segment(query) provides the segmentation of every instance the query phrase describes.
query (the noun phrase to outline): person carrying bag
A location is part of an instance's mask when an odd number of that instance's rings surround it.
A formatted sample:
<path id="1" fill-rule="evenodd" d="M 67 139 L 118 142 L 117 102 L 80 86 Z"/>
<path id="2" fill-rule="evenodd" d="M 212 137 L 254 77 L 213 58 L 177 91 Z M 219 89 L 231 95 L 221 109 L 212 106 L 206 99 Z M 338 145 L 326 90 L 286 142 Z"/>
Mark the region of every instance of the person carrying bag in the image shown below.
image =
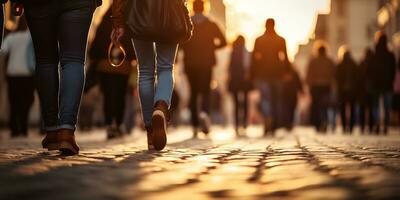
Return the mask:
<path id="1" fill-rule="evenodd" d="M 112 41 L 115 45 L 118 45 L 128 26 L 132 33 L 134 46 L 139 66 L 139 93 L 144 123 L 147 131 L 148 145 L 149 150 L 155 149 L 162 150 L 166 145 L 167 124 L 174 82 L 173 77 L 173 67 L 176 56 L 178 44 L 183 43 L 191 38 L 193 27 L 189 15 L 185 0 L 114 0 L 112 8 L 113 21 L 114 29 L 111 35 Z"/>

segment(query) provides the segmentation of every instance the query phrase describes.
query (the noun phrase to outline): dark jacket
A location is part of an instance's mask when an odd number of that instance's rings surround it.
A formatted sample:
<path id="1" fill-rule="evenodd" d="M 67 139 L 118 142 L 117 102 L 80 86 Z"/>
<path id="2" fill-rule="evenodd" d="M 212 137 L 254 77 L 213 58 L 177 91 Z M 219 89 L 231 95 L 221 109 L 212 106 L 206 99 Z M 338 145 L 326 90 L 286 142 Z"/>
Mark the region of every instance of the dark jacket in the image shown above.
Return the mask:
<path id="1" fill-rule="evenodd" d="M 216 63 L 216 59 L 215 52 L 216 50 L 226 46 L 226 40 L 223 34 L 217 25 L 217 24 L 211 21 L 207 18 L 203 16 L 199 16 L 200 19 L 196 19 L 193 16 L 192 18 L 194 25 L 194 29 L 192 38 L 186 43 L 182 46 L 184 53 L 184 63 L 186 71 L 191 67 L 212 68 Z M 218 43 L 215 41 L 218 40 Z"/>
<path id="2" fill-rule="evenodd" d="M 298 97 L 298 93 L 304 93 L 303 83 L 302 82 L 300 78 L 299 74 L 295 69 L 293 65 L 288 61 L 287 61 L 284 67 L 283 83 L 282 96 L 283 96 L 282 101 L 283 101 L 290 104 L 291 103 L 295 105 L 297 104 Z"/>
<path id="3" fill-rule="evenodd" d="M 339 93 L 344 93 L 348 94 L 348 93 L 356 95 L 355 94 L 355 93 L 357 89 L 357 71 L 358 67 L 354 60 L 348 57 L 347 57 L 337 66 L 336 71 L 336 77 L 337 89 Z"/>
<path id="4" fill-rule="evenodd" d="M 278 56 L 281 54 L 287 58 L 287 54 L 286 43 L 285 39 L 280 36 L 274 31 L 268 31 L 256 40 L 252 57 L 251 72 L 251 78 L 259 80 L 273 80 L 280 79 L 282 75 L 283 71 L 283 63 Z"/>
<path id="5" fill-rule="evenodd" d="M 359 98 L 360 99 L 364 98 L 366 94 L 371 94 L 376 91 L 375 86 L 373 79 L 375 78 L 375 74 L 373 66 L 373 62 L 374 56 L 373 52 L 371 50 L 361 62 L 357 70 L 357 94 Z"/>
<path id="6" fill-rule="evenodd" d="M 306 82 L 310 87 L 314 87 L 314 86 L 318 87 L 322 86 L 325 87 L 329 87 L 333 85 L 335 78 L 335 65 L 334 63 L 328 56 L 324 55 L 319 55 L 318 57 L 312 58 L 308 65 L 306 76 Z"/>
<path id="7" fill-rule="evenodd" d="M 396 69 L 396 62 L 395 55 L 391 52 L 385 47 L 381 47 L 378 45 L 376 49 L 376 52 L 374 57 L 374 61 L 375 81 L 374 79 L 376 89 L 380 92 L 388 92 L 393 91 L 393 85 L 395 77 Z"/>
<path id="8" fill-rule="evenodd" d="M 89 91 L 90 89 L 98 83 L 100 73 L 104 73 L 117 75 L 124 76 L 128 76 L 133 69 L 133 68 L 130 62 L 131 61 L 136 58 L 135 57 L 133 46 L 130 40 L 130 35 L 128 31 L 121 40 L 121 44 L 125 49 L 127 54 L 125 64 L 119 67 L 113 67 L 109 64 L 108 59 L 108 50 L 110 42 L 111 42 L 110 35 L 112 31 L 111 8 L 104 16 L 101 22 L 96 31 L 95 37 L 88 51 L 88 55 L 90 59 L 90 64 L 89 68 L 87 72 L 85 88 L 85 92 Z"/>
<path id="9" fill-rule="evenodd" d="M 249 65 L 246 61 L 250 59 L 250 54 L 245 47 L 246 46 L 234 45 L 232 50 L 230 63 L 229 68 L 229 80 L 228 87 L 231 92 L 246 91 L 250 90 L 250 83 L 247 79 L 248 73 L 248 69 Z"/>
<path id="10" fill-rule="evenodd" d="M 98 6 L 102 5 L 102 0 L 90 0 L 94 2 L 96 6 Z M 11 2 L 16 3 L 22 3 L 26 0 L 10 0 Z M 4 3 L 8 1 L 9 0 L 0 0 L 3 4 Z"/>

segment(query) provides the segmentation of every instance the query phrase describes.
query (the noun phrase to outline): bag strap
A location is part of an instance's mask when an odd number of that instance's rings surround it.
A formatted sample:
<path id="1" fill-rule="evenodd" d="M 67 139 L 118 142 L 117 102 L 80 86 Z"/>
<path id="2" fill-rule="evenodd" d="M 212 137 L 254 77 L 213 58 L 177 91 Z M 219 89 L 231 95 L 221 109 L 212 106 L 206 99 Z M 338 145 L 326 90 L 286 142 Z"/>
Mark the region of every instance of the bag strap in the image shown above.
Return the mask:
<path id="1" fill-rule="evenodd" d="M 119 50 L 120 49 L 123 55 L 123 58 L 121 62 L 117 63 L 113 63 L 112 60 L 111 56 L 113 47 L 116 46 L 113 42 L 110 42 L 108 50 L 108 60 L 110 64 L 113 67 L 117 67 L 115 68 L 122 66 L 124 63 L 126 59 L 127 55 L 125 50 L 122 45 L 118 45 Z"/>

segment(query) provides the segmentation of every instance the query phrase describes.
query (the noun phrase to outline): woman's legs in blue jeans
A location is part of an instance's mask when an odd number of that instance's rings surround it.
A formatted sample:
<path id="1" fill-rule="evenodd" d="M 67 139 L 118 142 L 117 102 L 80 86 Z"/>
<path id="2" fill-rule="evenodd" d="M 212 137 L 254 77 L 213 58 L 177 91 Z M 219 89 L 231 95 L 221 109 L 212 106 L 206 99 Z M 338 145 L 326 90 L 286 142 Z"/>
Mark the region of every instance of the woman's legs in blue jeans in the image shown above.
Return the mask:
<path id="1" fill-rule="evenodd" d="M 154 109 L 154 104 L 158 101 L 164 101 L 169 105 L 170 105 L 173 89 L 174 82 L 173 75 L 173 67 L 175 60 L 177 48 L 177 44 L 162 44 L 139 40 L 133 40 L 134 46 L 139 65 L 138 69 L 139 91 L 140 100 L 145 126 L 150 127 L 152 122 L 152 116 Z"/>
<path id="2" fill-rule="evenodd" d="M 92 7 L 89 2 L 82 2 L 82 7 L 75 9 L 63 9 L 62 4 L 58 1 L 51 1 L 51 3 L 38 5 L 32 3 L 25 3 L 27 19 L 30 28 L 35 49 L 36 59 L 37 65 L 36 69 L 38 85 L 38 89 L 41 102 L 42 113 L 47 131 L 54 131 L 60 128 L 70 129 L 75 130 L 75 126 L 84 82 L 84 65 L 86 49 L 87 36 L 91 21 L 93 12 Z M 59 62 L 61 66 L 60 76 L 61 82 L 59 79 Z"/>
<path id="3" fill-rule="evenodd" d="M 59 39 L 61 74 L 59 106 L 60 104 L 59 128 L 74 129 L 76 124 L 85 78 L 84 69 L 87 41 L 88 33 L 92 18 L 92 12 L 90 6 L 89 8 L 74 10 L 64 13 L 60 16 L 59 23 Z"/>

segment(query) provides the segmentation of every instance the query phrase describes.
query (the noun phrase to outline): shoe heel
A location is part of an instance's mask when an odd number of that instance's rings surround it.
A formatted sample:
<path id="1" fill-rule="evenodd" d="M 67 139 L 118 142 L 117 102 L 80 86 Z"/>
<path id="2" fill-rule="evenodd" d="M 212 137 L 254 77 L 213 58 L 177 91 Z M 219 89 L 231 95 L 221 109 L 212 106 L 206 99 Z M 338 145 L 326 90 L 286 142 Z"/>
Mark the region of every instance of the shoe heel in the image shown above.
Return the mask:
<path id="1" fill-rule="evenodd" d="M 66 142 L 61 142 L 59 145 L 59 150 L 62 154 L 67 155 L 73 155 L 78 154 L 78 152 L 70 143 Z"/>
<path id="2" fill-rule="evenodd" d="M 159 110 L 155 110 L 152 117 L 153 131 L 153 144 L 155 149 L 159 151 L 160 151 L 165 148 L 167 141 L 166 132 L 167 127 L 166 120 L 165 116 L 163 112 Z"/>

